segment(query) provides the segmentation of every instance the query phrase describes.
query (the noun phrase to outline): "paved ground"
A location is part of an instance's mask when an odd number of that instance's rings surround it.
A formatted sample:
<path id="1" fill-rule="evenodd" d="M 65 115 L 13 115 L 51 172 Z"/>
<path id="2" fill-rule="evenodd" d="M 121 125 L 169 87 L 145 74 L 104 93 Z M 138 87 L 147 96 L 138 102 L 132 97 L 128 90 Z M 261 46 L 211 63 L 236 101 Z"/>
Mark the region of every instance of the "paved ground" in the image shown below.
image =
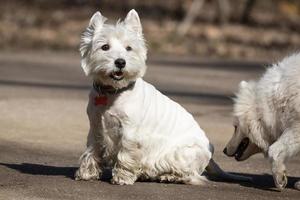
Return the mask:
<path id="1" fill-rule="evenodd" d="M 216 148 L 215 159 L 225 170 L 251 176 L 255 179 L 255 184 L 248 184 L 217 182 L 211 182 L 204 186 L 194 186 L 170 184 L 148 183 L 137 183 L 132 186 L 118 186 L 110 185 L 107 181 L 79 182 L 73 180 L 73 173 L 78 165 L 77 160 L 84 149 L 88 127 L 88 121 L 85 112 L 90 84 L 80 69 L 78 56 L 70 54 L 36 53 L 15 54 L 1 53 L 0 58 L 0 184 L 0 199 L 120 199 L 124 200 L 129 199 L 234 199 L 300 199 L 300 192 L 290 188 L 300 174 L 299 168 L 300 158 L 293 159 L 289 163 L 289 188 L 282 192 L 276 192 L 273 185 L 268 163 L 264 160 L 262 155 L 258 155 L 245 162 L 238 163 L 222 155 L 221 151 L 231 135 L 233 130 L 231 124 L 232 102 L 230 98 L 236 89 L 240 80 L 254 78 L 262 72 L 263 68 L 261 63 L 249 63 L 210 61 L 190 59 L 179 60 L 166 58 L 153 58 L 149 60 L 149 68 L 146 79 L 172 98 L 178 101 L 192 113 L 205 131 Z"/>

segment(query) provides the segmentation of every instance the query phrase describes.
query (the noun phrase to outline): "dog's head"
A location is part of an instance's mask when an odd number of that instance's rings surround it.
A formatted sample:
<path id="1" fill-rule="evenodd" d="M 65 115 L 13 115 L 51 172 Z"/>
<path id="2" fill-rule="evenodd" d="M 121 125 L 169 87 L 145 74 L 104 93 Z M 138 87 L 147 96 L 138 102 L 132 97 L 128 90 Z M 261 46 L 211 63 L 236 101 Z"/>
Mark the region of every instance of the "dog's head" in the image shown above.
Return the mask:
<path id="1" fill-rule="evenodd" d="M 223 152 L 230 157 L 234 157 L 238 161 L 242 161 L 247 159 L 251 156 L 257 153 L 262 152 L 262 149 L 257 145 L 255 137 L 257 133 L 255 129 L 259 128 L 255 123 L 253 119 L 256 119 L 255 115 L 255 111 L 253 111 L 254 93 L 254 83 L 248 83 L 243 80 L 240 84 L 240 88 L 235 100 L 234 111 L 234 123 L 233 121 L 234 129 L 234 133 L 231 139 L 228 143 Z"/>
<path id="2" fill-rule="evenodd" d="M 143 76 L 146 70 L 146 63 L 145 65 L 147 51 L 142 31 L 142 28 L 138 14 L 135 10 L 131 10 L 127 15 L 124 21 L 118 21 L 115 25 L 105 24 L 106 18 L 101 15 L 100 12 L 96 12 L 92 17 L 86 30 L 83 32 L 80 45 L 81 61 L 81 65 L 86 75 L 91 77 L 96 81 L 100 82 L 101 84 L 111 86 L 115 88 L 121 88 L 126 87 L 129 83 L 134 81 L 138 78 Z"/>
<path id="3" fill-rule="evenodd" d="M 262 152 L 262 149 L 260 148 L 254 143 L 250 139 L 247 125 L 244 124 L 244 122 L 241 122 L 240 119 L 235 117 L 234 128 L 234 133 L 232 137 L 225 148 L 223 152 L 228 156 L 230 157 L 234 157 L 237 161 L 242 161 L 247 159 L 251 156 L 257 153 Z"/>

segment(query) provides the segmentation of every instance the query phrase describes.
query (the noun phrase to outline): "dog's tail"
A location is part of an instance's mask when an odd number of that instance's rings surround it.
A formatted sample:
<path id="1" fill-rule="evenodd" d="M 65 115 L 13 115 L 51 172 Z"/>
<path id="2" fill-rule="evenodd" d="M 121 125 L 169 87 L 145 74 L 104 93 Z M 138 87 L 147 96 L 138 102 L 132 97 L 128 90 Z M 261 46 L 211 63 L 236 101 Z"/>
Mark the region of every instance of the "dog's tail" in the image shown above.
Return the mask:
<path id="1" fill-rule="evenodd" d="M 234 175 L 226 172 L 222 170 L 216 162 L 212 159 L 211 159 L 207 167 L 206 166 L 206 171 L 209 175 L 216 176 L 214 177 L 220 179 L 233 182 L 237 181 L 246 182 L 251 182 L 253 181 L 251 177 L 249 177 L 238 175 Z"/>

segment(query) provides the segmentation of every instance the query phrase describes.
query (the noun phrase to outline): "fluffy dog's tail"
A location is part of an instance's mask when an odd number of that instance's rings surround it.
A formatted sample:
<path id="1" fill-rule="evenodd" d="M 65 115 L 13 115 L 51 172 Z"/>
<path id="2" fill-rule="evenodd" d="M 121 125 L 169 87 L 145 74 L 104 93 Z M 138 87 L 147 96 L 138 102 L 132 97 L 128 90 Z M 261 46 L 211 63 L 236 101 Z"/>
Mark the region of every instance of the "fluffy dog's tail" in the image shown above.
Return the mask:
<path id="1" fill-rule="evenodd" d="M 253 179 L 251 177 L 247 177 L 238 175 L 234 175 L 226 172 L 222 170 L 216 162 L 212 159 L 211 159 L 207 167 L 206 166 L 206 170 L 209 176 L 210 175 L 215 176 L 216 178 L 224 180 L 233 182 L 237 181 L 248 182 L 253 182 Z"/>

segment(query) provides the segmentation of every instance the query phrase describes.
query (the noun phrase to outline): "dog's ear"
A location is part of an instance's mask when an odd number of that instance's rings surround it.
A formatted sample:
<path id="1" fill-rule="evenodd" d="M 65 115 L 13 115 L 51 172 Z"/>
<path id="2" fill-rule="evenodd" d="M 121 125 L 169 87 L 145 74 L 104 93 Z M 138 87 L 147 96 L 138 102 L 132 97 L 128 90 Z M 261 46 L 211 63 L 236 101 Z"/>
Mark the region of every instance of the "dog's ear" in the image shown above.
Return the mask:
<path id="1" fill-rule="evenodd" d="M 92 46 L 92 42 L 95 32 L 100 31 L 103 26 L 103 25 L 106 20 L 106 19 L 99 11 L 95 13 L 90 20 L 89 24 L 85 31 L 83 33 L 81 37 L 80 48 L 80 53 L 82 58 L 81 62 L 81 66 L 83 69 L 86 75 L 89 75 L 90 72 L 88 67 L 87 66 L 88 53 L 89 53 Z"/>
<path id="2" fill-rule="evenodd" d="M 96 29 L 98 29 L 102 27 L 104 23 L 104 22 L 108 19 L 101 15 L 101 14 L 98 10 L 91 18 L 89 23 L 89 27 L 93 28 L 94 29 L 98 28 Z"/>
<path id="3" fill-rule="evenodd" d="M 133 9 L 129 11 L 124 21 L 126 26 L 131 27 L 136 33 L 137 31 L 137 33 L 142 35 L 142 26 L 140 20 L 140 19 L 137 12 Z"/>

